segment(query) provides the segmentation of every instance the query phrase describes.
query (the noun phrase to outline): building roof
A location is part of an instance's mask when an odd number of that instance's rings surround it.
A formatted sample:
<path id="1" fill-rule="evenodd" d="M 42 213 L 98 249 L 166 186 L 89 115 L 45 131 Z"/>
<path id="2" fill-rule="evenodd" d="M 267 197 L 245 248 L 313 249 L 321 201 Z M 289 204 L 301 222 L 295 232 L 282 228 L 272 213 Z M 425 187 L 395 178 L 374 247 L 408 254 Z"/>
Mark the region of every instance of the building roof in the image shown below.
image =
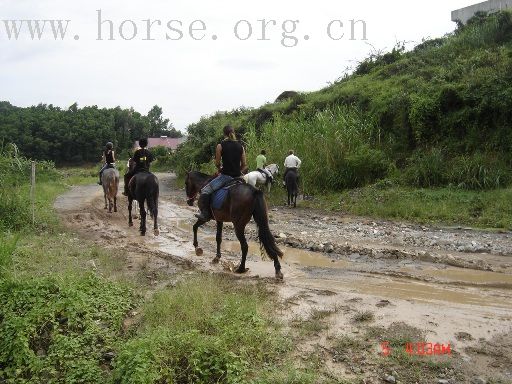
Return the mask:
<path id="1" fill-rule="evenodd" d="M 176 150 L 178 146 L 186 140 L 186 138 L 185 137 L 179 138 L 170 138 L 166 136 L 160 136 L 162 137 L 154 138 L 148 138 L 148 147 L 146 148 L 150 148 L 159 147 L 159 146 L 168 148 L 172 150 Z M 134 145 L 134 148 L 138 147 L 138 141 L 136 141 Z"/>

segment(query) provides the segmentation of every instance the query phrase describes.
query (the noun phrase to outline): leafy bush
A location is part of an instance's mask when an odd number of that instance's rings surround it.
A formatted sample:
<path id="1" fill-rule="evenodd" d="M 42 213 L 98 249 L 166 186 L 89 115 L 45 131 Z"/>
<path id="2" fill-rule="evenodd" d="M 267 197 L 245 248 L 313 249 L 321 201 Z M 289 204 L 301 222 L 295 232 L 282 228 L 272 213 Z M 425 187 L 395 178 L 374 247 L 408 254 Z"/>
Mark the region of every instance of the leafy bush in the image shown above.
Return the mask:
<path id="1" fill-rule="evenodd" d="M 32 382 L 75 383 L 104 383 L 106 374 L 100 366 L 108 363 L 107 352 L 113 351 L 120 334 L 122 320 L 127 312 L 134 304 L 133 296 L 128 289 L 91 275 L 79 278 L 71 278 L 67 281 L 59 281 L 51 278 L 20 281 L 0 280 L 0 381 L 26 380 Z"/>
<path id="2" fill-rule="evenodd" d="M 409 160 L 409 165 L 406 169 L 403 175 L 406 184 L 417 187 L 435 187 L 445 185 L 447 180 L 446 173 L 446 164 L 445 156 L 442 150 L 438 149 L 433 149 L 427 152 L 416 152 Z"/>

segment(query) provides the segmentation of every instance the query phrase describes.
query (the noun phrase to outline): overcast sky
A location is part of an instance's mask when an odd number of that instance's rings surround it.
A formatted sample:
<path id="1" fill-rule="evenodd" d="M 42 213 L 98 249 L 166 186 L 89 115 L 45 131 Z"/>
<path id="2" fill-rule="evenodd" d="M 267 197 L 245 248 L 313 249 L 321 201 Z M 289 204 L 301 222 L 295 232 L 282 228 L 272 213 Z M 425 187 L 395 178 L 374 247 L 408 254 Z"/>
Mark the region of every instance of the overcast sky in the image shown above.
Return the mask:
<path id="1" fill-rule="evenodd" d="M 105 1 L 89 0 L 0 0 L 0 100 L 6 100 L 17 106 L 27 106 L 41 103 L 52 104 L 65 108 L 78 101 L 79 106 L 87 105 L 132 107 L 145 114 L 155 103 L 163 107 L 164 113 L 178 129 L 183 130 L 204 115 L 241 106 L 255 107 L 274 100 L 283 90 L 312 91 L 322 88 L 342 75 L 347 67 L 353 67 L 371 51 L 391 49 L 397 41 L 406 41 L 411 45 L 429 37 L 440 37 L 456 28 L 450 20 L 450 11 L 478 2 L 465 0 L 448 0 L 437 2 L 395 0 L 381 1 L 322 1 L 260 0 L 256 1 L 156 0 Z M 55 39 L 50 24 L 46 25 L 41 37 L 32 39 L 27 23 L 19 21 L 30 19 L 60 19 L 69 21 L 64 39 Z M 285 20 L 298 20 L 295 30 L 283 41 L 283 24 Z M 17 20 L 20 27 L 18 40 L 13 37 L 12 22 L 3 20 Z M 365 20 L 367 40 L 363 40 L 363 22 L 355 23 L 352 37 L 351 20 Z M 289 21 L 284 26 L 288 32 L 292 31 L 293 23 Z M 101 10 L 101 37 L 98 30 L 99 10 Z M 267 25 L 263 41 L 262 18 Z M 152 24 L 150 38 L 155 40 L 148 40 L 148 24 Z M 249 23 L 253 33 L 249 37 Z M 330 24 L 330 37 L 327 31 Z"/>

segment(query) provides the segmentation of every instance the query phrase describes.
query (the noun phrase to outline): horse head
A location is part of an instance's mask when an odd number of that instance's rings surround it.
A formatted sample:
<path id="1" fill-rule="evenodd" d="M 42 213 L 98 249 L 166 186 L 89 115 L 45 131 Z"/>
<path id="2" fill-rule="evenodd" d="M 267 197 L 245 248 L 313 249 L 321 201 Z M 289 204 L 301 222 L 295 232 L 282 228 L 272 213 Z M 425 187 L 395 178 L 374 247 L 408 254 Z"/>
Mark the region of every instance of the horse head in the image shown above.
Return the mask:
<path id="1" fill-rule="evenodd" d="M 280 174 L 279 173 L 279 168 L 277 164 L 269 164 L 271 165 L 267 166 L 267 170 L 271 173 L 272 176 Z"/>

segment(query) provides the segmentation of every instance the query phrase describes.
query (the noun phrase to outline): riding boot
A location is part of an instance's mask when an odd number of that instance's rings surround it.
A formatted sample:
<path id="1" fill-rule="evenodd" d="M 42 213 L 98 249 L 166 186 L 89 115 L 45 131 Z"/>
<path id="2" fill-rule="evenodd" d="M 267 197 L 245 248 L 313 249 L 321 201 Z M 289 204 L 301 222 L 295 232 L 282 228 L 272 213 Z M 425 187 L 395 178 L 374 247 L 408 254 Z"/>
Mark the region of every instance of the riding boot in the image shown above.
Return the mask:
<path id="1" fill-rule="evenodd" d="M 102 185 L 102 174 L 100 171 L 98 184 L 101 185 Z"/>
<path id="2" fill-rule="evenodd" d="M 198 201 L 198 205 L 200 208 L 200 213 L 195 215 L 198 219 L 206 222 L 210 220 L 211 219 L 210 200 L 210 194 L 202 193 L 199 198 Z"/>

